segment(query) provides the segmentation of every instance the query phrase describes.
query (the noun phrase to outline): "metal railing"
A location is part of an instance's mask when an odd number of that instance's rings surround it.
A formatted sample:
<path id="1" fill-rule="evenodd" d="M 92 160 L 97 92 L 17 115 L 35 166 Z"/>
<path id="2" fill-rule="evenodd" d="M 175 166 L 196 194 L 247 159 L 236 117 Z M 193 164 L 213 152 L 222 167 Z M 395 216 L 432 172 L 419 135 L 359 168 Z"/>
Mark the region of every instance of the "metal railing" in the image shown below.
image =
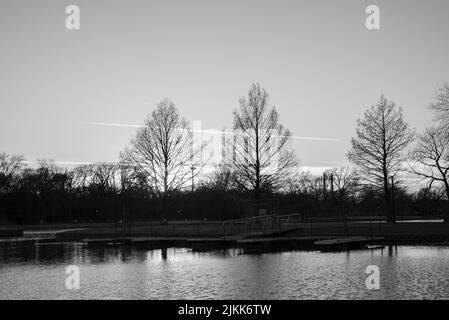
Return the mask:
<path id="1" fill-rule="evenodd" d="M 280 234 L 297 229 L 301 220 L 301 214 L 289 214 L 287 215 L 273 215 L 259 216 L 223 221 L 223 236 L 263 236 Z"/>
<path id="2" fill-rule="evenodd" d="M 386 222 L 385 219 L 374 217 L 333 217 L 331 218 L 309 218 L 304 226 L 302 234 L 312 237 L 315 236 L 331 235 L 338 236 L 371 236 L 371 237 L 383 235 L 382 224 Z"/>

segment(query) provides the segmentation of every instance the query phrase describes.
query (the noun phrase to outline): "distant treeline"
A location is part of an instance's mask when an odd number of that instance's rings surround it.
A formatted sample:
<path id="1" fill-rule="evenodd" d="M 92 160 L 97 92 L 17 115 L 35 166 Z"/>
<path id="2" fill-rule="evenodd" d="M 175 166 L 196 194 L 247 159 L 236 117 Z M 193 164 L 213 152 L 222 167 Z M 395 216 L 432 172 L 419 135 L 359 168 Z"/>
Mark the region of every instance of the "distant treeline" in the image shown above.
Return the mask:
<path id="1" fill-rule="evenodd" d="M 383 198 L 368 188 L 360 188 L 355 172 L 347 168 L 340 168 L 327 171 L 324 176 L 316 177 L 304 172 L 288 183 L 282 191 L 264 194 L 257 204 L 253 197 L 233 183 L 232 175 L 226 170 L 220 170 L 202 179 L 194 190 L 182 190 L 174 192 L 164 198 L 142 185 L 130 182 L 129 171 L 120 166 L 103 163 L 81 166 L 72 170 L 60 168 L 50 161 L 40 161 L 39 167 L 35 169 L 22 167 L 7 178 L 2 176 L 0 182 L 0 219 L 1 223 L 28 224 L 35 224 L 57 222 L 109 222 L 173 219 L 223 220 L 255 215 L 258 209 L 263 208 L 266 213 L 279 213 L 283 214 L 300 213 L 304 219 L 329 217 L 360 216 L 385 216 L 385 206 Z M 447 202 L 439 200 L 438 194 L 425 188 L 414 194 L 407 193 L 402 189 L 395 189 L 395 207 L 397 215 L 432 215 L 443 214 L 448 208 Z"/>

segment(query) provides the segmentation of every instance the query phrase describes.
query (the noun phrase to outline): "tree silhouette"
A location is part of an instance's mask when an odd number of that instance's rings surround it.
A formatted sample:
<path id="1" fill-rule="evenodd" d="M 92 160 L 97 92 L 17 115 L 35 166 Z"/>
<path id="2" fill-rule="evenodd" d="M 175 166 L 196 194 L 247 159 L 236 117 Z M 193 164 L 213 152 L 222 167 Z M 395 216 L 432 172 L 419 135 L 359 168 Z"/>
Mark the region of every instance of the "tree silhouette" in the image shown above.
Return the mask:
<path id="1" fill-rule="evenodd" d="M 19 155 L 9 155 L 5 153 L 0 153 L 0 193 L 8 192 L 12 185 L 14 179 L 19 172 L 24 166 L 24 157 Z"/>
<path id="2" fill-rule="evenodd" d="M 357 119 L 356 137 L 351 140 L 352 148 L 347 154 L 348 159 L 359 167 L 362 179 L 375 191 L 380 193 L 384 198 L 387 210 L 389 220 L 392 221 L 391 200 L 389 179 L 396 176 L 402 169 L 403 162 L 405 161 L 404 150 L 412 141 L 413 135 L 408 125 L 404 119 L 403 113 L 401 108 L 396 108 L 395 104 L 389 101 L 382 95 L 377 105 L 371 107 L 365 112 L 363 120 Z"/>
<path id="3" fill-rule="evenodd" d="M 122 161 L 122 165 L 128 165 L 136 170 L 140 177 L 144 176 L 149 189 L 160 196 L 166 196 L 172 192 L 181 189 L 192 178 L 192 174 L 197 175 L 201 170 L 205 163 L 193 163 L 196 156 L 201 153 L 204 146 L 200 143 L 200 147 L 194 148 L 192 131 L 188 123 L 180 114 L 175 104 L 166 98 L 157 105 L 157 107 L 146 120 L 144 127 L 139 128 L 135 136 L 131 141 L 130 146 L 121 154 Z M 196 173 L 191 169 L 193 165 L 197 165 Z"/>
<path id="4" fill-rule="evenodd" d="M 341 201 L 345 201 L 350 198 L 355 198 L 359 187 L 360 179 L 358 172 L 354 168 L 348 167 L 337 167 L 325 171 L 326 177 L 332 177 L 332 181 L 329 181 L 329 186 L 332 182 L 334 184 L 330 188 L 335 194 L 335 199 Z"/>
<path id="5" fill-rule="evenodd" d="M 436 118 L 447 131 L 449 131 L 449 83 L 445 83 L 437 92 L 435 96 L 434 102 L 430 106 L 433 111 L 434 111 Z"/>
<path id="6" fill-rule="evenodd" d="M 227 139 L 226 146 L 227 155 L 225 160 L 232 169 L 239 184 L 242 188 L 251 192 L 257 201 L 263 191 L 271 191 L 279 189 L 289 176 L 297 163 L 293 152 L 289 149 L 287 144 L 290 134 L 289 130 L 285 129 L 279 122 L 279 115 L 275 108 L 270 106 L 268 102 L 268 93 L 257 84 L 253 84 L 248 93 L 248 98 L 242 97 L 239 102 L 240 108 L 234 111 L 234 135 Z"/>
<path id="7" fill-rule="evenodd" d="M 428 181 L 428 188 L 430 189 L 435 182 L 440 182 L 442 186 L 440 193 L 440 197 L 444 195 L 444 193 L 449 200 L 449 132 L 442 127 L 428 128 L 422 134 L 418 136 L 417 142 L 415 147 L 411 154 L 411 158 L 417 163 L 412 168 L 413 172 Z"/>

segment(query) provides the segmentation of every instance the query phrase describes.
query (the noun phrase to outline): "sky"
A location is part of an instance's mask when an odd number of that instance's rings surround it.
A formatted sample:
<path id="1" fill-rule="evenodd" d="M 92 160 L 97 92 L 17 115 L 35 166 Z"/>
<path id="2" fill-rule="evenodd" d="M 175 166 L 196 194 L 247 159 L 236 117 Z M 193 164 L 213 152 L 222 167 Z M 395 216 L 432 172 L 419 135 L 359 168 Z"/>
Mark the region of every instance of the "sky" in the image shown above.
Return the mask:
<path id="1" fill-rule="evenodd" d="M 125 148 L 137 128 L 129 127 L 92 125 L 97 122 L 141 125 L 160 100 L 166 97 L 174 101 L 184 116 L 191 121 L 201 121 L 203 129 L 222 129 L 232 127 L 232 113 L 253 82 L 257 82 L 269 92 L 271 104 L 279 110 L 281 123 L 296 136 L 333 138 L 338 141 L 295 140 L 291 142 L 303 167 L 317 172 L 324 168 L 347 164 L 345 153 L 350 149 L 350 139 L 355 133 L 356 120 L 383 94 L 403 108 L 407 121 L 418 131 L 432 124 L 432 114 L 427 107 L 439 86 L 449 80 L 449 0 L 397 0 L 393 1 L 331 0 L 257 0 L 166 0 L 162 1 L 72 0 L 0 0 L 0 152 L 24 155 L 28 161 L 44 158 L 62 162 L 98 162 L 117 161 L 119 152 Z M 365 26 L 365 8 L 372 3 L 380 8 L 380 30 L 368 30 Z M 72 3 L 80 7 L 80 30 L 66 30 L 66 7 Z"/>

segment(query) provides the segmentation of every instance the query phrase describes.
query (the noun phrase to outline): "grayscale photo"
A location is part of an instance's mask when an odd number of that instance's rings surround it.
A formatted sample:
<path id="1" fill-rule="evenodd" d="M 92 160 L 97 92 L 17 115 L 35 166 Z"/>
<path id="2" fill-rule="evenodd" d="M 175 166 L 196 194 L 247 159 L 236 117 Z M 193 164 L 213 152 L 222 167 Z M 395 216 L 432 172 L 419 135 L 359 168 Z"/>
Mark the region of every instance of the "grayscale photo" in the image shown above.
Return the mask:
<path id="1" fill-rule="evenodd" d="M 299 300 L 447 300 L 449 294 L 449 0 L 128 0 L 0 0 L 0 300 L 140 300 L 170 302 L 164 308 L 181 319 L 268 317 Z"/>

